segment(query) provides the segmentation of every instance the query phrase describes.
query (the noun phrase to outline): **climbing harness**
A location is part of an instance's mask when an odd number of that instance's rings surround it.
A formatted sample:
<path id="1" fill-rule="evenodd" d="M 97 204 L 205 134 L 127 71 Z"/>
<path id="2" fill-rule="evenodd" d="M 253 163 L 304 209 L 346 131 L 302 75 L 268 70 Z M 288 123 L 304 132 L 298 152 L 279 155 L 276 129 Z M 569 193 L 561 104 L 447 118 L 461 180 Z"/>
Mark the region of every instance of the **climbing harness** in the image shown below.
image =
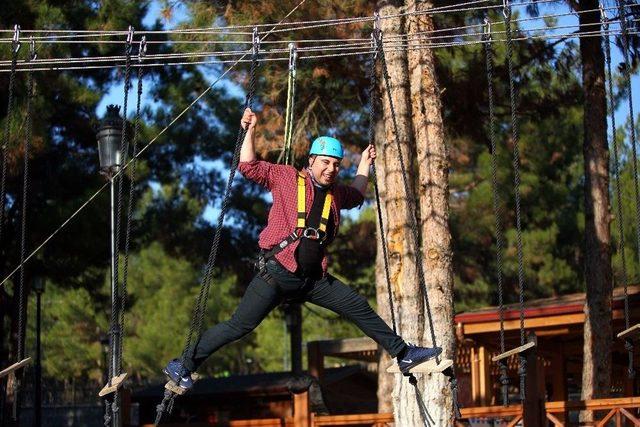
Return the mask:
<path id="1" fill-rule="evenodd" d="M 293 163 L 292 147 L 293 131 L 293 124 L 295 100 L 295 93 L 297 69 L 296 65 L 297 59 L 297 49 L 295 43 L 289 43 L 289 68 L 287 94 L 287 100 L 285 114 L 285 131 L 284 138 L 283 161 L 284 164 L 288 164 Z"/>
<path id="2" fill-rule="evenodd" d="M 269 250 L 262 251 L 258 257 L 257 270 L 262 271 L 267 261 L 296 241 L 303 237 L 312 240 L 319 240 L 322 245 L 327 237 L 326 231 L 333 199 L 331 191 L 327 192 L 324 202 L 319 226 L 316 228 L 306 225 L 306 219 L 307 215 L 306 208 L 306 181 L 304 172 L 298 172 L 297 181 L 297 220 L 296 227 L 292 233 L 279 243 Z"/>
<path id="3" fill-rule="evenodd" d="M 212 280 L 214 266 L 216 262 L 223 228 L 224 219 L 229 208 L 229 203 L 233 181 L 238 166 L 242 144 L 247 130 L 240 127 L 237 136 L 230 170 L 218 220 L 208 259 L 195 306 L 185 346 L 181 358 L 183 366 L 189 350 L 195 347 L 199 339 L 203 322 Z M 252 107 L 256 89 L 258 63 L 260 47 L 260 39 L 257 26 L 253 31 L 253 40 L 251 53 L 250 77 L 244 109 Z M 156 417 L 155 424 L 159 424 L 166 412 L 171 413 L 179 387 L 177 387 L 170 381 L 165 387 L 165 391 L 162 402 L 156 407 Z"/>

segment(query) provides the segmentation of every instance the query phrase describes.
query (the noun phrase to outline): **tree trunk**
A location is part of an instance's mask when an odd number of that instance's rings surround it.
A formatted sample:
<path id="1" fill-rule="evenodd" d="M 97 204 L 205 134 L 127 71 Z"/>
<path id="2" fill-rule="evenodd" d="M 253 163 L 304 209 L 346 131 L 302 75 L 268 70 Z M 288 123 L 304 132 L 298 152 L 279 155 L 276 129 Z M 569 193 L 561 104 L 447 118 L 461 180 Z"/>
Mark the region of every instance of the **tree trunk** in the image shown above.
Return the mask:
<path id="1" fill-rule="evenodd" d="M 608 189 L 608 167 L 609 159 L 606 130 L 606 106 L 604 60 L 600 38 L 580 38 L 584 100 L 584 143 L 583 148 L 585 176 L 585 253 L 586 301 L 584 309 L 586 317 L 584 332 L 582 387 L 581 397 L 583 400 L 606 397 L 610 390 L 612 332 L 611 319 L 612 273 L 610 246 L 610 205 Z M 600 31 L 598 5 L 597 0 L 582 0 L 579 5 L 580 10 L 597 10 L 580 14 L 581 30 Z M 587 421 L 592 414 L 585 413 L 580 416 Z"/>
<path id="2" fill-rule="evenodd" d="M 420 226 L 426 286 L 433 325 L 429 325 L 428 312 L 422 342 L 442 346 L 445 358 L 454 358 L 455 337 L 453 327 L 453 288 L 451 234 L 449 228 L 449 188 L 448 175 L 449 163 L 444 137 L 444 129 L 441 111 L 440 93 L 435 70 L 433 51 L 428 49 L 408 49 L 408 62 L 413 129 L 416 143 L 412 157 L 417 160 L 419 183 L 418 187 Z M 447 426 L 453 424 L 453 403 L 448 377 L 439 374 L 424 377 L 423 392 L 426 408 L 436 425 Z M 413 34 L 429 32 L 435 28 L 430 15 L 422 14 L 408 17 L 408 34 Z M 428 10 L 434 6 L 431 2 L 407 0 L 407 12 Z M 410 43 L 425 45 L 428 41 L 428 37 L 424 35 Z"/>
<path id="3" fill-rule="evenodd" d="M 382 207 L 381 211 L 383 219 L 382 221 L 385 231 L 384 236 L 380 236 L 380 230 L 378 230 L 376 257 L 376 282 L 377 312 L 387 323 L 393 327 L 388 290 L 384 265 L 384 257 L 382 247 L 382 238 L 386 238 L 388 222 L 384 203 L 381 203 Z M 395 384 L 394 376 L 386 373 L 386 369 L 393 363 L 392 357 L 382 350 L 378 364 L 378 388 L 377 392 L 378 408 L 378 413 L 389 413 L 393 412 L 393 403 L 391 398 Z M 382 161 L 377 161 L 376 166 L 377 179 L 380 196 L 382 202 L 387 199 L 387 192 L 385 182 L 382 176 L 386 171 Z M 375 141 L 376 147 L 383 147 L 386 140 L 383 120 L 379 118 L 377 121 L 375 131 Z M 392 288 L 391 291 L 394 298 L 397 293 L 398 280 L 391 284 Z M 394 300 L 394 312 L 396 308 L 396 303 Z"/>
<path id="4" fill-rule="evenodd" d="M 395 313 L 399 333 L 406 341 L 420 343 L 424 332 L 424 317 L 422 299 L 417 278 L 415 259 L 415 251 L 418 247 L 409 227 L 412 222 L 407 201 L 415 199 L 415 193 L 410 176 L 406 177 L 409 183 L 409 195 L 406 194 L 401 170 L 391 109 L 384 81 L 381 81 L 382 113 L 385 126 L 384 130 L 385 140 L 380 160 L 376 162 L 379 180 L 384 182 L 384 193 L 382 197 L 383 208 L 386 217 L 385 224 L 386 237 L 389 247 L 391 281 L 395 299 Z M 390 79 L 391 93 L 403 159 L 408 171 L 412 171 L 413 165 L 410 154 L 414 141 L 413 131 L 411 123 L 408 73 L 406 51 L 386 51 L 385 56 Z M 395 375 L 393 379 L 394 383 L 393 403 L 396 425 L 424 425 L 416 400 L 415 390 L 403 376 Z M 387 36 L 402 33 L 404 29 L 404 22 L 399 19 L 383 19 L 381 23 L 383 34 Z M 398 13 L 401 3 L 378 2 L 381 15 Z M 382 272 L 378 282 L 385 280 Z"/>

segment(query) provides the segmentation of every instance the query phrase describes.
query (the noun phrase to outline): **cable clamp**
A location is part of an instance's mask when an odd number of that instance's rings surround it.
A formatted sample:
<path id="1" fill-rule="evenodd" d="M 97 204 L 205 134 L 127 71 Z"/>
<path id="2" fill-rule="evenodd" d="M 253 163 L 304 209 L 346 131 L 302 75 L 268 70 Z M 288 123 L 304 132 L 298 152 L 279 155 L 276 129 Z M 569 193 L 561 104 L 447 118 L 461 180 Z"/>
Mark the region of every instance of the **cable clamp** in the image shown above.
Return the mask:
<path id="1" fill-rule="evenodd" d="M 257 55 L 259 51 L 260 45 L 260 39 L 258 31 L 258 27 L 257 26 L 253 28 L 252 39 L 252 51 L 253 55 Z"/>
<path id="2" fill-rule="evenodd" d="M 510 4 L 509 0 L 503 0 L 503 15 L 505 18 L 509 18 L 511 15 Z"/>
<path id="3" fill-rule="evenodd" d="M 21 29 L 20 25 L 15 24 L 14 28 L 14 32 L 12 42 L 12 46 L 14 53 L 18 53 L 19 50 L 21 45 L 20 40 L 20 33 Z"/>
<path id="4" fill-rule="evenodd" d="M 609 22 L 604 6 L 602 2 L 599 2 L 599 8 L 601 21 L 603 28 L 604 31 L 607 31 L 609 26 Z"/>
<path id="5" fill-rule="evenodd" d="M 37 55 L 35 47 L 35 41 L 32 36 L 31 38 L 30 36 L 30 49 L 29 60 L 32 61 L 36 59 L 37 59 Z"/>
<path id="6" fill-rule="evenodd" d="M 483 31 L 484 29 L 484 36 L 485 40 L 491 40 L 491 22 L 488 17 L 485 17 L 484 20 Z"/>
<path id="7" fill-rule="evenodd" d="M 134 35 L 134 31 L 135 31 L 133 26 L 129 26 L 128 29 L 126 41 L 126 46 L 125 51 L 126 49 L 126 54 L 129 55 L 131 54 L 132 46 Z"/>
<path id="8" fill-rule="evenodd" d="M 143 57 L 146 56 L 147 50 L 147 45 L 146 36 L 142 36 L 141 40 L 140 41 L 138 53 L 138 58 L 139 62 L 142 62 Z"/>
<path id="9" fill-rule="evenodd" d="M 296 69 L 297 53 L 297 49 L 295 43 L 289 43 L 288 48 L 289 46 L 289 71 L 293 73 L 295 73 Z"/>

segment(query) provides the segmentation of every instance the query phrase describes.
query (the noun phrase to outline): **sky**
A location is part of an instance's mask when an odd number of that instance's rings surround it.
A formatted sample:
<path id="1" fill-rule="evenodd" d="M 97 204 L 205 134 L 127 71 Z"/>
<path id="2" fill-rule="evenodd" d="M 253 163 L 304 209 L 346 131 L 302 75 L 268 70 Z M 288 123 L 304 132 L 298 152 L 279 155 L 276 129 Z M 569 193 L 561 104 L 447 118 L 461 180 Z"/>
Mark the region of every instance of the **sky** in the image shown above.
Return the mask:
<path id="1" fill-rule="evenodd" d="M 151 26 L 156 20 L 160 20 L 166 29 L 174 28 L 188 19 L 187 11 L 179 6 L 175 7 L 171 18 L 168 22 L 161 14 L 159 2 L 154 0 L 150 4 L 149 10 L 143 22 L 146 26 Z M 122 104 L 124 93 L 123 84 L 118 84 L 111 87 L 97 107 L 97 116 L 102 116 L 108 104 Z M 553 31 L 557 34 L 564 34 L 574 31 L 578 22 L 578 17 L 574 14 L 563 16 L 558 16 L 555 25 L 559 27 L 571 26 L 574 28 L 561 28 Z M 569 11 L 564 2 L 540 4 L 540 16 L 560 14 L 565 14 Z M 226 78 L 217 84 L 223 85 L 232 95 L 239 97 L 239 105 L 244 93 L 243 88 L 234 82 Z M 626 101 L 620 103 L 615 113 L 616 121 L 618 126 L 628 122 L 628 105 Z M 204 162 L 198 159 L 194 162 L 198 167 L 215 168 L 223 171 L 223 177 L 228 171 L 228 166 L 219 161 L 213 162 Z M 521 28 L 529 30 L 533 29 L 546 28 L 546 22 L 540 18 L 520 22 Z M 217 217 L 220 211 L 216 206 L 209 204 L 206 208 L 203 215 L 206 220 L 213 223 L 217 222 Z M 640 78 L 637 74 L 632 77 L 632 92 L 634 105 L 640 105 L 640 92 L 637 88 L 640 83 Z M 145 81 L 142 101 L 145 106 L 159 107 L 148 95 L 148 85 L 151 81 Z M 612 62 L 614 70 L 617 64 L 623 61 L 622 54 L 616 46 L 612 44 Z M 522 7 L 514 7 L 514 17 L 527 17 Z M 208 71 L 204 74 L 211 84 L 219 76 Z M 129 100 L 129 106 L 135 106 L 134 91 L 130 91 Z M 346 215 L 354 219 L 359 215 L 359 211 L 352 210 Z M 609 17 L 616 15 L 616 11 L 612 9 L 606 11 Z M 131 87 L 136 87 L 137 83 L 134 79 Z M 605 7 L 611 7 L 615 3 L 605 4 Z M 612 25 L 612 29 L 618 29 L 617 25 Z M 159 187 L 151 183 L 152 187 L 157 189 Z M 133 109 L 129 108 L 129 117 Z M 270 201 L 270 195 L 267 195 L 266 199 Z"/>

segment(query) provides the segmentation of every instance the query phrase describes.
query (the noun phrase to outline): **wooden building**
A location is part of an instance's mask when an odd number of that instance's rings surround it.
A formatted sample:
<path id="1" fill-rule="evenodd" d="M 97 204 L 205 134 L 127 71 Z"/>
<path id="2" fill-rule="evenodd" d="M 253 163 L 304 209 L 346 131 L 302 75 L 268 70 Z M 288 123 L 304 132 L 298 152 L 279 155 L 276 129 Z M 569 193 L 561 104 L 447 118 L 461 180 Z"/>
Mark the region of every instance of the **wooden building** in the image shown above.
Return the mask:
<path id="1" fill-rule="evenodd" d="M 309 365 L 308 372 L 319 380 L 319 388 L 297 395 L 290 393 L 289 373 L 276 373 L 203 380 L 179 403 L 183 416 L 204 425 L 253 426 L 294 426 L 298 427 L 359 425 L 380 427 L 393 424 L 393 414 L 377 414 L 376 384 L 379 349 L 368 337 L 340 340 L 315 341 L 307 344 Z M 622 341 L 615 339 L 611 353 L 613 370 L 611 399 L 580 401 L 585 294 L 573 294 L 560 297 L 528 301 L 525 306 L 525 328 L 528 335 L 538 342 L 527 368 L 536 372 L 535 387 L 540 411 L 538 425 L 566 426 L 576 425 L 578 411 L 593 409 L 599 422 L 591 425 L 604 425 L 611 420 L 617 426 L 633 425 L 640 426 L 638 387 L 639 379 L 629 380 L 627 373 L 627 354 Z M 455 360 L 462 417 L 458 425 L 489 426 L 515 426 L 528 410 L 518 403 L 518 360 L 516 355 L 508 359 L 510 406 L 502 405 L 499 383 L 499 367 L 490 359 L 500 352 L 500 322 L 497 308 L 490 307 L 458 314 L 455 318 L 458 343 Z M 518 306 L 505 306 L 504 331 L 507 350 L 520 345 L 519 312 Z M 135 393 L 133 400 L 139 402 L 141 418 L 148 421 L 163 391 L 159 386 Z M 624 330 L 624 303 L 622 289 L 616 288 L 612 302 L 614 333 Z M 640 287 L 630 287 L 631 324 L 640 324 Z M 635 351 L 635 367 L 640 372 L 640 351 Z M 327 357 L 342 359 L 338 368 L 334 362 L 327 363 Z"/>

